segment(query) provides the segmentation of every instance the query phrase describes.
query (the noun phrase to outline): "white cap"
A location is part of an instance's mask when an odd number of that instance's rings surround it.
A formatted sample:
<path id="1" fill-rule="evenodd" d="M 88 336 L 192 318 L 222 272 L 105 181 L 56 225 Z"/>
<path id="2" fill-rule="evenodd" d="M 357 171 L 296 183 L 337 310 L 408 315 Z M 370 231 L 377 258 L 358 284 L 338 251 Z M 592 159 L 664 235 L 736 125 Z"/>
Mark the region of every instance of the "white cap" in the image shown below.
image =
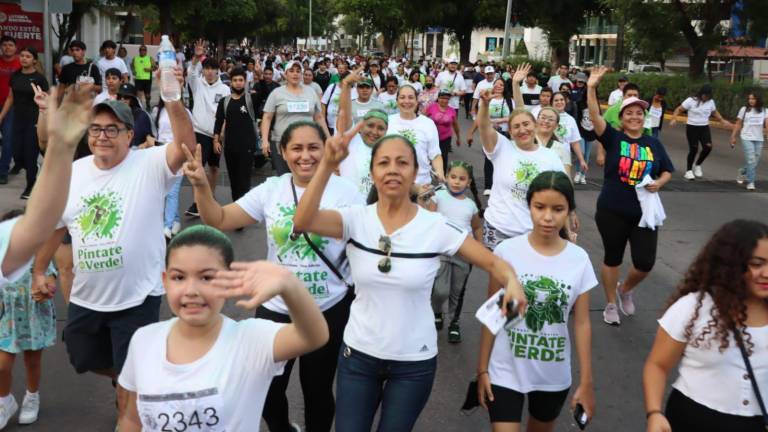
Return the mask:
<path id="1" fill-rule="evenodd" d="M 484 70 L 484 73 L 495 73 L 495 70 L 493 66 L 486 66 Z"/>
<path id="2" fill-rule="evenodd" d="M 446 63 L 450 64 L 451 63 L 458 63 L 458 59 L 454 56 L 450 56 L 446 62 Z"/>
<path id="3" fill-rule="evenodd" d="M 302 72 L 303 73 L 303 63 L 297 60 L 293 60 L 293 61 L 288 62 L 284 70 L 287 71 L 291 69 L 295 65 L 299 67 L 301 73 Z"/>

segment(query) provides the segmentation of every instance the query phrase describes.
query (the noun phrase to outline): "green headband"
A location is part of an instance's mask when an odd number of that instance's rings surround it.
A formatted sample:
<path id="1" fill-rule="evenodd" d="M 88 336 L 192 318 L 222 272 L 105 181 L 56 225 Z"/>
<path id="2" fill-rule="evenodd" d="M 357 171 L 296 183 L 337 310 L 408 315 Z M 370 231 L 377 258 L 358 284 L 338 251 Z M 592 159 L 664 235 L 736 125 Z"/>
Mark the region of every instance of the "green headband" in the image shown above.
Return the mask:
<path id="1" fill-rule="evenodd" d="M 460 160 L 454 160 L 449 163 L 449 170 L 454 167 L 461 167 L 465 169 L 471 175 L 473 171 L 473 167 L 470 163 Z"/>
<path id="2" fill-rule="evenodd" d="M 208 225 L 201 224 L 197 224 L 184 229 L 175 236 L 173 238 L 168 245 L 169 249 L 179 242 L 183 241 L 187 237 L 191 235 L 200 234 L 216 238 L 223 241 L 230 246 L 232 245 L 231 240 L 228 236 L 221 231 Z"/>
<path id="3" fill-rule="evenodd" d="M 363 118 L 363 121 L 365 121 L 372 118 L 376 118 L 382 120 L 386 124 L 388 124 L 388 120 L 389 116 L 385 113 L 383 111 L 377 110 L 371 110 L 367 112 Z"/>

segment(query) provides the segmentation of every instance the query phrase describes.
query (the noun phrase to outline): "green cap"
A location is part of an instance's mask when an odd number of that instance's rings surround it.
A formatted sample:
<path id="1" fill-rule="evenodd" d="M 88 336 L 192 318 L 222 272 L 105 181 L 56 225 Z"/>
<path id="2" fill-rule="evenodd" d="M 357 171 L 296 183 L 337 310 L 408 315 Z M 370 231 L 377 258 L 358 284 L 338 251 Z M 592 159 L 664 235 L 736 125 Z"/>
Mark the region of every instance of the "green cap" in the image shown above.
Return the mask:
<path id="1" fill-rule="evenodd" d="M 360 86 L 364 86 L 373 87 L 373 81 L 371 78 L 367 77 L 366 77 L 357 83 L 358 88 Z"/>

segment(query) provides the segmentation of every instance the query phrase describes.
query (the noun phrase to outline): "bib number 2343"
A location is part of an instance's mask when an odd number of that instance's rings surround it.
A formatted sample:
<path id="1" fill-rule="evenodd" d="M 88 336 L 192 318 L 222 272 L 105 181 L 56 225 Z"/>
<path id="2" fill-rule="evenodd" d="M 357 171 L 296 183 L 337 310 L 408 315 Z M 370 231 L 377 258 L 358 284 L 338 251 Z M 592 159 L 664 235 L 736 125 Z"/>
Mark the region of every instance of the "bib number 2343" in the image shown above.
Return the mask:
<path id="1" fill-rule="evenodd" d="M 142 424 L 145 431 L 160 432 L 213 432 L 223 431 L 225 426 L 221 417 L 222 413 L 223 401 L 216 388 L 198 391 L 163 395 L 139 395 L 138 409 Z"/>

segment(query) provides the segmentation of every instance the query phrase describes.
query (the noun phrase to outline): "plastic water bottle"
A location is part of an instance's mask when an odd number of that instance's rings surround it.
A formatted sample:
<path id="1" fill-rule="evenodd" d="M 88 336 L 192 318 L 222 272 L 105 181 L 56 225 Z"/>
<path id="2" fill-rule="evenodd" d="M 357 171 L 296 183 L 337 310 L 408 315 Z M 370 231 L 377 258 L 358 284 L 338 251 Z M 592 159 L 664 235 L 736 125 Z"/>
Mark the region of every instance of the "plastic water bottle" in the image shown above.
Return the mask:
<path id="1" fill-rule="evenodd" d="M 161 84 L 160 92 L 162 100 L 166 102 L 181 100 L 181 87 L 175 76 L 174 69 L 176 65 L 176 53 L 168 35 L 162 35 L 159 52 L 159 64 Z"/>

